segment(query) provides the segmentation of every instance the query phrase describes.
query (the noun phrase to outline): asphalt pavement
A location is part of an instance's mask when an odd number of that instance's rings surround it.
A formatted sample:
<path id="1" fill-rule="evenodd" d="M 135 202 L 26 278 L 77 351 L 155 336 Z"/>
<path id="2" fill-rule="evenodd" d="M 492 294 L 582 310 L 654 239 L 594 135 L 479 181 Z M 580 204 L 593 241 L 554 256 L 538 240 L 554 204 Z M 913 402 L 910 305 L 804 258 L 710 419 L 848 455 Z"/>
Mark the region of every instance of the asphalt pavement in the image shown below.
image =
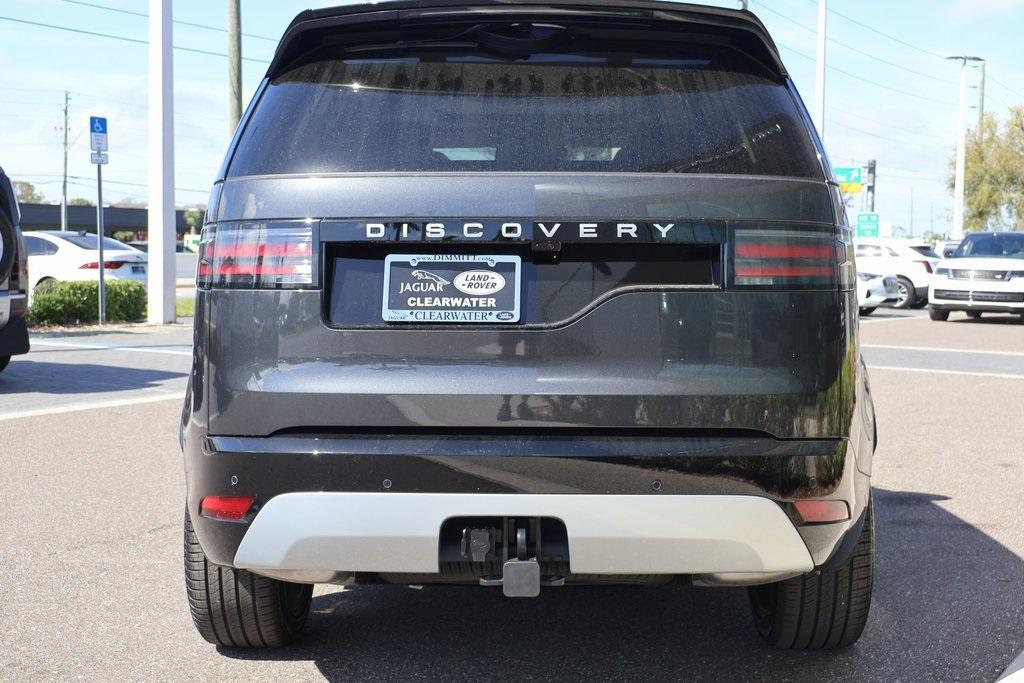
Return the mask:
<path id="1" fill-rule="evenodd" d="M 181 546 L 184 488 L 177 427 L 190 358 L 189 328 L 137 328 L 35 337 L 31 355 L 16 358 L 0 378 L 0 495 L 0 679 L 177 680 L 186 678 L 260 680 L 530 679 L 895 680 L 995 680 L 1024 647 L 1024 324 L 1003 315 L 973 321 L 955 313 L 948 323 L 931 322 L 922 312 L 879 312 L 862 323 L 862 340 L 879 418 L 879 445 L 874 474 L 877 526 L 877 567 L 874 603 L 866 632 L 858 644 L 840 653 L 786 653 L 767 649 L 753 630 L 743 589 L 647 588 L 608 587 L 545 589 L 536 600 L 506 601 L 497 589 L 433 587 L 317 587 L 306 637 L 288 650 L 253 652 L 219 650 L 200 640 L 190 622 L 183 588 Z"/>

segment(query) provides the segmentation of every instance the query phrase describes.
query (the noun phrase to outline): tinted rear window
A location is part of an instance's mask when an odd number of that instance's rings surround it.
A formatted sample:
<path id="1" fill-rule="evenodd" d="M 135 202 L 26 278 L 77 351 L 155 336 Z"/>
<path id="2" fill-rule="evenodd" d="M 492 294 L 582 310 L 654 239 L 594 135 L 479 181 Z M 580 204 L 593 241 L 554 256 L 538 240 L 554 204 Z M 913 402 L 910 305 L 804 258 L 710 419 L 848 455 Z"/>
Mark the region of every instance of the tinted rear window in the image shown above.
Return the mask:
<path id="1" fill-rule="evenodd" d="M 819 178 L 823 175 L 796 102 L 782 80 L 741 52 L 718 46 L 675 46 L 656 53 L 637 53 L 633 42 L 630 51 L 546 52 L 506 59 L 477 49 L 418 49 L 412 52 L 374 52 L 372 57 L 343 56 L 306 63 L 273 80 L 260 100 L 231 164 L 228 176 L 300 173 L 454 171 L 705 173 L 745 174 Z"/>

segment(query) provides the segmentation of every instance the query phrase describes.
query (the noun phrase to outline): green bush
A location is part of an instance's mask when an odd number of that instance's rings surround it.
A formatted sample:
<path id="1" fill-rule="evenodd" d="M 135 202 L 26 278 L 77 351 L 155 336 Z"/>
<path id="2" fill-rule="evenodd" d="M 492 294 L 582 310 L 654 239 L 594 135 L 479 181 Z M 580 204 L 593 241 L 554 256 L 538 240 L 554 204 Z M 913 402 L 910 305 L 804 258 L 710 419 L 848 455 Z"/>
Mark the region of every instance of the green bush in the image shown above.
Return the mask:
<path id="1" fill-rule="evenodd" d="M 69 325 L 94 323 L 98 321 L 98 281 L 61 281 L 42 286 L 34 292 L 28 315 L 29 321 L 33 324 Z M 124 280 L 110 280 L 105 283 L 106 293 L 106 320 L 111 321 L 134 322 L 146 316 L 146 287 L 140 282 Z"/>

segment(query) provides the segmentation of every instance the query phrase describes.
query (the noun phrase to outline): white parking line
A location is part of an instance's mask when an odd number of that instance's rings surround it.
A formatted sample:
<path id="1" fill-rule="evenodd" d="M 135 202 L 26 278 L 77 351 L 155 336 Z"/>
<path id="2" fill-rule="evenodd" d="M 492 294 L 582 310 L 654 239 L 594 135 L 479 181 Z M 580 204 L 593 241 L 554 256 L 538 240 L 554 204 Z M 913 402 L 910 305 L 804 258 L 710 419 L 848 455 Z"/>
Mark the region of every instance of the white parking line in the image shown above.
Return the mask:
<path id="1" fill-rule="evenodd" d="M 862 344 L 860 348 L 877 349 L 891 349 L 917 351 L 925 351 L 949 353 L 980 354 L 1014 356 L 1020 356 L 1024 357 L 1024 352 L 968 349 L 964 349 L 940 347 L 907 346 L 895 345 Z"/>
<path id="2" fill-rule="evenodd" d="M 183 401 L 185 396 L 183 391 L 174 393 L 166 392 L 144 395 L 136 395 L 132 398 L 85 402 L 47 408 L 6 413 L 0 413 L 0 421 L 74 412 L 97 409 L 119 407 L 173 400 Z"/>
<path id="3" fill-rule="evenodd" d="M 192 352 L 178 349 L 138 347 L 126 345 L 115 345 L 93 344 L 70 342 L 64 342 L 45 340 L 31 339 L 31 346 L 48 346 L 62 348 L 70 348 L 88 350 L 113 350 L 146 353 L 169 354 L 174 355 L 191 356 Z"/>
<path id="4" fill-rule="evenodd" d="M 947 370 L 937 369 L 916 368 L 897 366 L 885 366 L 868 364 L 868 369 L 872 371 L 877 370 L 900 371 L 923 373 L 941 374 L 984 377 L 988 377 L 1012 379 L 1024 380 L 1024 374 L 1010 374 L 979 372 Z"/>

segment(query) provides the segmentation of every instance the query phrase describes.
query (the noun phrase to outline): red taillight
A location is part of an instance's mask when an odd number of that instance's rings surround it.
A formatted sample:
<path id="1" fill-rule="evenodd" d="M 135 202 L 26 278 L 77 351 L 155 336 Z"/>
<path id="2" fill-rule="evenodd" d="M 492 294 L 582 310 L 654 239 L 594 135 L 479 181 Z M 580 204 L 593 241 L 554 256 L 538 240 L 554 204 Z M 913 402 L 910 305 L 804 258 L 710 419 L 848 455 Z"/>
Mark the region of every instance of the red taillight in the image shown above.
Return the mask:
<path id="1" fill-rule="evenodd" d="M 312 286 L 314 282 L 314 269 L 312 224 L 278 223 L 274 224 L 249 224 L 208 226 L 205 230 L 200 244 L 197 283 L 201 288 L 299 288 Z"/>
<path id="2" fill-rule="evenodd" d="M 804 523 L 824 523 L 849 520 L 849 510 L 845 501 L 837 500 L 798 500 L 792 503 Z"/>
<path id="3" fill-rule="evenodd" d="M 733 285 L 743 287 L 808 288 L 834 288 L 845 280 L 843 265 L 847 251 L 842 241 L 837 243 L 835 233 L 812 229 L 788 230 L 764 228 L 744 228 L 735 230 L 733 234 Z"/>
<path id="4" fill-rule="evenodd" d="M 254 500 L 253 496 L 209 496 L 202 499 L 200 503 L 200 514 L 204 517 L 223 520 L 236 521 L 243 519 L 251 507 Z"/>
<path id="5" fill-rule="evenodd" d="M 104 261 L 104 270 L 115 270 L 120 268 L 128 262 L 122 261 Z M 82 265 L 79 269 L 99 270 L 99 262 L 91 262 Z"/>
<path id="6" fill-rule="evenodd" d="M 925 260 L 917 261 L 919 263 L 924 267 L 925 271 L 929 274 L 933 272 L 933 268 L 931 262 Z"/>

